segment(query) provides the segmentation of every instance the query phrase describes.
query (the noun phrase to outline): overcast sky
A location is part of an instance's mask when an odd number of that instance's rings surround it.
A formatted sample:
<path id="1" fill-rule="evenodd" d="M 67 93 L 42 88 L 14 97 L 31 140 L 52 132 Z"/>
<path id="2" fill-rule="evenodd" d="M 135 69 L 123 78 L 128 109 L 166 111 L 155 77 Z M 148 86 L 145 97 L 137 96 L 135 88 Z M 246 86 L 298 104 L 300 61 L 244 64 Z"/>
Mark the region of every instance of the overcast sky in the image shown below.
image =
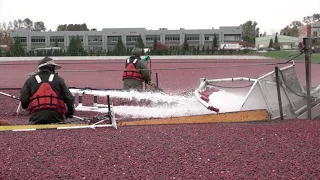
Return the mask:
<path id="1" fill-rule="evenodd" d="M 209 28 L 219 28 L 219 26 L 232 26 L 241 24 L 249 20 L 253 20 L 257 21 L 260 28 L 260 32 L 267 31 L 267 33 L 278 31 L 285 26 L 296 20 L 302 20 L 303 17 L 315 13 L 320 13 L 320 0 L 304 0 L 304 4 L 302 0 L 219 0 L 198 0 L 194 1 L 188 0 L 160 0 L 158 1 L 150 0 L 70 0 L 0 0 L 0 22 L 28 18 L 34 21 L 43 21 L 48 29 L 56 30 L 56 28 L 59 24 L 80 23 L 87 23 L 88 28 L 96 28 L 100 30 L 103 28 L 144 27 L 148 29 L 153 29 L 166 28 L 173 29 L 184 28 L 188 29 Z"/>

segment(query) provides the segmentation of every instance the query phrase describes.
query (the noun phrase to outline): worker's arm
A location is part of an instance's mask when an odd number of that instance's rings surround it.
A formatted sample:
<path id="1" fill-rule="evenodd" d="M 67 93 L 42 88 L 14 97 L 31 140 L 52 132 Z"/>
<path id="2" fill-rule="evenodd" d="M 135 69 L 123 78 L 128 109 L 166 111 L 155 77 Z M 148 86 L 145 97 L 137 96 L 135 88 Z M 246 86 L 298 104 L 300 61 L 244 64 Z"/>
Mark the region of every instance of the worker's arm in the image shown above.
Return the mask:
<path id="1" fill-rule="evenodd" d="M 147 63 L 145 63 L 142 61 L 138 61 L 137 64 L 137 68 L 142 70 L 140 70 L 140 71 L 143 77 L 143 78 L 147 84 L 149 84 L 151 80 L 150 73 L 150 71 L 146 64 Z"/>
<path id="2" fill-rule="evenodd" d="M 23 86 L 20 90 L 20 99 L 21 105 L 23 109 L 27 109 L 30 102 L 31 94 L 31 80 L 29 77 L 25 82 Z"/>
<path id="3" fill-rule="evenodd" d="M 62 91 L 63 95 L 63 100 L 66 104 L 68 109 L 68 113 L 71 115 L 73 115 L 75 110 L 74 105 L 75 100 L 73 95 L 68 88 L 66 84 L 64 79 L 60 76 L 59 77 L 59 81 L 60 87 Z"/>

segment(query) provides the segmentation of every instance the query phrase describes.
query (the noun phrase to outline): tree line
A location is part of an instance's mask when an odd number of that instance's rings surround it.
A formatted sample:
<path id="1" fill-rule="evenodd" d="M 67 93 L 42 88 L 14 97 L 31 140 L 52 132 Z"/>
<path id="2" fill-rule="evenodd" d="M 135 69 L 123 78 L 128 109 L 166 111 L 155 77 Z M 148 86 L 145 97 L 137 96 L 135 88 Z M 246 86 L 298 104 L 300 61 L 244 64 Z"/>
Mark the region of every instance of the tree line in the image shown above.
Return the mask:
<path id="1" fill-rule="evenodd" d="M 299 29 L 302 25 L 311 23 L 320 22 L 320 13 L 315 13 L 312 15 L 306 16 L 301 19 L 301 21 L 294 21 L 287 25 L 278 32 L 275 33 L 277 34 L 284 35 L 288 36 L 299 37 Z M 247 42 L 248 43 L 252 46 L 254 46 L 255 42 L 255 38 L 258 37 L 267 36 L 267 32 L 261 33 L 257 22 L 255 21 L 250 20 L 240 25 L 241 26 L 243 31 L 242 36 L 243 41 Z"/>

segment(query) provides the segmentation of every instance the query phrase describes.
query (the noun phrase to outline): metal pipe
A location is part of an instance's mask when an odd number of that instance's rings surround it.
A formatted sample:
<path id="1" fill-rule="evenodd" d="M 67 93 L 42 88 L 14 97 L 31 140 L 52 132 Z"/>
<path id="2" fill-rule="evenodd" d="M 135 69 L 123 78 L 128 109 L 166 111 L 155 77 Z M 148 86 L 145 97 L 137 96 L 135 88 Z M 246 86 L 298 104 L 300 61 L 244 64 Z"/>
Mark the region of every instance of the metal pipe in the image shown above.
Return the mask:
<path id="1" fill-rule="evenodd" d="M 277 92 L 278 98 L 279 107 L 280 115 L 280 119 L 283 120 L 284 118 L 283 113 L 282 102 L 281 97 L 280 86 L 279 73 L 279 69 L 276 65 L 275 69 L 276 81 Z"/>
<path id="2" fill-rule="evenodd" d="M 97 95 L 94 95 L 93 106 L 97 106 L 98 104 L 98 99 Z"/>
<path id="3" fill-rule="evenodd" d="M 17 97 L 3 92 L 0 92 L 0 94 L 4 95 L 17 100 L 21 100 Z"/>
<path id="4" fill-rule="evenodd" d="M 110 95 L 107 95 L 107 100 L 108 110 L 111 111 L 111 106 L 110 103 L 111 105 L 110 100 Z"/>
<path id="5" fill-rule="evenodd" d="M 249 78 L 241 77 L 238 77 L 234 78 L 227 78 L 217 79 L 207 80 L 208 83 L 220 82 L 224 82 L 237 81 L 244 81 L 253 82 L 257 80 L 258 79 Z"/>
<path id="6" fill-rule="evenodd" d="M 0 90 L 20 90 L 22 88 L 0 88 Z"/>
<path id="7" fill-rule="evenodd" d="M 83 94 L 82 93 L 78 93 L 78 106 L 82 106 L 83 102 L 83 95 L 82 97 Z"/>
<path id="8" fill-rule="evenodd" d="M 306 80 L 307 98 L 307 103 L 308 119 L 312 119 L 311 102 L 312 100 L 310 95 L 311 87 L 311 56 L 312 42 L 312 38 L 303 38 L 304 46 L 305 58 L 305 62 Z"/>
<path id="9" fill-rule="evenodd" d="M 158 73 L 156 73 L 156 87 L 159 88 L 158 75 Z"/>

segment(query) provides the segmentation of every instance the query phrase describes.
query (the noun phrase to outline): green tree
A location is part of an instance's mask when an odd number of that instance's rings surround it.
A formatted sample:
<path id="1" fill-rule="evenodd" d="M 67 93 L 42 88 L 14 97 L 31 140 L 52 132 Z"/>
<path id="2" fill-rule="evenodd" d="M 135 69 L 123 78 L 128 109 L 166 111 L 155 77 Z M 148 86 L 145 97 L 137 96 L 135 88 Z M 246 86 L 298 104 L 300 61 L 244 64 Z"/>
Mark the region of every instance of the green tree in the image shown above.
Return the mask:
<path id="1" fill-rule="evenodd" d="M 293 22 L 282 29 L 281 28 L 280 34 L 283 35 L 298 37 L 299 37 L 299 29 L 302 25 L 303 27 L 303 23 L 299 21 L 293 21 Z"/>
<path id="2" fill-rule="evenodd" d="M 11 52 L 10 51 L 6 51 L 5 56 L 7 57 L 11 57 Z"/>
<path id="3" fill-rule="evenodd" d="M 213 46 L 214 48 L 218 48 L 218 39 L 216 34 L 214 34 L 213 41 Z"/>
<path id="4" fill-rule="evenodd" d="M 81 53 L 81 55 L 85 54 L 84 49 L 82 45 L 81 41 L 78 35 L 77 35 L 75 39 L 73 36 L 69 44 L 68 50 L 68 54 L 72 56 L 80 55 Z"/>
<path id="5" fill-rule="evenodd" d="M 187 37 L 186 34 L 184 38 L 183 49 L 183 54 L 184 54 L 189 50 L 189 46 L 187 41 Z"/>
<path id="6" fill-rule="evenodd" d="M 273 39 L 270 39 L 268 48 L 269 47 L 270 48 L 274 47 L 273 46 Z"/>
<path id="7" fill-rule="evenodd" d="M 172 47 L 170 47 L 169 51 L 169 55 L 172 55 Z"/>
<path id="8" fill-rule="evenodd" d="M 276 48 L 274 49 L 280 50 L 280 45 L 278 41 L 278 31 L 275 36 L 275 40 L 273 46 Z"/>
<path id="9" fill-rule="evenodd" d="M 46 31 L 46 27 L 44 23 L 45 22 L 39 21 L 38 22 L 34 22 L 33 29 L 33 31 Z"/>
<path id="10" fill-rule="evenodd" d="M 116 56 L 121 56 L 126 55 L 126 48 L 123 43 L 121 36 L 118 38 L 118 39 L 114 52 Z"/>
<path id="11" fill-rule="evenodd" d="M 255 38 L 256 36 L 259 32 L 259 28 L 257 27 L 258 23 L 256 21 L 252 21 L 250 20 L 246 22 L 245 23 L 240 25 L 242 28 L 242 37 L 243 41 L 250 42 L 248 43 L 253 43 L 255 42 Z"/>
<path id="12" fill-rule="evenodd" d="M 200 53 L 200 49 L 198 44 L 196 51 L 197 51 L 197 55 L 201 54 Z"/>
<path id="13" fill-rule="evenodd" d="M 313 23 L 320 22 L 320 13 L 314 13 L 314 14 L 309 16 L 303 17 L 303 20 L 302 21 L 307 24 Z"/>
<path id="14" fill-rule="evenodd" d="M 212 54 L 214 54 L 214 50 L 218 47 L 218 41 L 217 36 L 215 33 L 212 41 Z"/>
<path id="15" fill-rule="evenodd" d="M 2 57 L 2 49 L 0 47 L 0 57 Z"/>
<path id="16" fill-rule="evenodd" d="M 208 45 L 207 47 L 207 55 L 209 55 L 210 51 L 210 49 Z"/>
<path id="17" fill-rule="evenodd" d="M 73 55 L 72 56 L 76 55 L 77 51 L 76 48 L 77 46 L 76 41 L 74 37 L 72 37 L 69 43 L 68 50 L 67 50 L 69 55 Z"/>
<path id="18" fill-rule="evenodd" d="M 88 27 L 87 27 L 86 23 L 82 23 L 84 24 L 62 24 L 58 25 L 57 29 L 55 30 L 60 31 L 89 31 Z"/>
<path id="19" fill-rule="evenodd" d="M 136 47 L 140 48 L 144 48 L 145 46 L 141 35 L 139 35 L 139 38 L 138 36 Z"/>
<path id="20" fill-rule="evenodd" d="M 127 47 L 126 50 L 126 55 L 131 55 L 131 51 L 129 47 Z"/>
<path id="21" fill-rule="evenodd" d="M 55 47 L 59 47 L 57 40 L 55 40 Z"/>
<path id="22" fill-rule="evenodd" d="M 203 55 L 205 52 L 205 45 L 203 45 L 202 49 Z"/>
<path id="23" fill-rule="evenodd" d="M 19 37 L 16 37 L 14 41 L 13 47 L 10 49 L 10 52 L 11 56 L 24 56 L 25 53 L 24 48 L 23 48 L 21 43 Z"/>
<path id="24" fill-rule="evenodd" d="M 157 44 L 158 44 L 156 35 L 154 36 L 153 49 L 156 50 L 157 48 Z"/>

